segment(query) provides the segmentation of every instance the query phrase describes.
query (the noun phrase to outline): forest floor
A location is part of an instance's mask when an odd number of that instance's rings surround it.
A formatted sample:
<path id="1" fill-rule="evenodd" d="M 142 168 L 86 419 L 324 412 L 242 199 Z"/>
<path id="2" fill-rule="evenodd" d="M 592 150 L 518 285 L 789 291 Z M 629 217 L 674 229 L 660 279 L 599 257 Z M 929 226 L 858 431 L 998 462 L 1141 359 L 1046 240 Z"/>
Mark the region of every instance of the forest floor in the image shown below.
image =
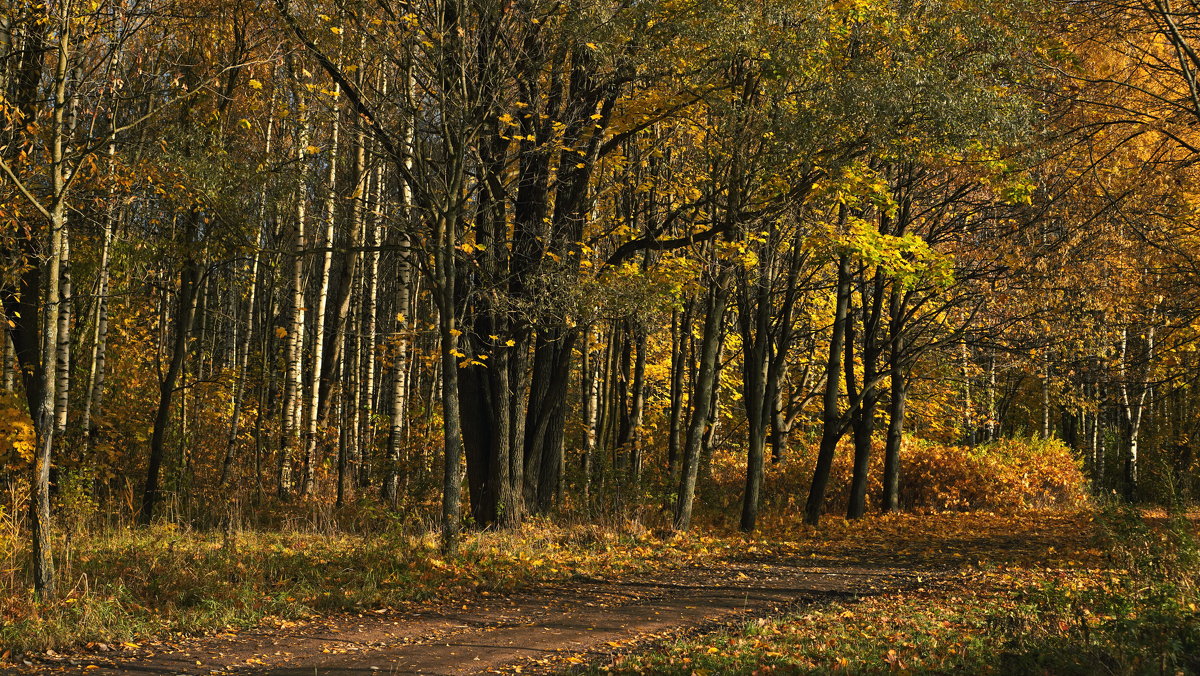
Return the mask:
<path id="1" fill-rule="evenodd" d="M 509 591 L 485 589 L 410 606 L 325 614 L 300 621 L 277 621 L 203 637 L 113 646 L 93 643 L 76 651 L 29 653 L 2 673 L 171 674 L 388 674 L 551 673 L 581 670 L 705 672 L 691 667 L 698 659 L 739 658 L 714 665 L 715 672 L 751 670 L 753 664 L 781 657 L 781 652 L 740 654 L 736 637 L 747 629 L 802 614 L 806 621 L 834 608 L 842 626 L 859 606 L 903 600 L 925 606 L 976 592 L 992 597 L 1006 585 L 1032 585 L 1027 573 L 1034 570 L 1042 578 L 1082 571 L 1093 577 L 1110 565 L 1091 511 L 1024 513 L 1006 516 L 976 514 L 876 517 L 852 524 L 834 519 L 820 530 L 717 543 L 711 557 L 608 576 L 579 575 Z M 881 653 L 875 668 L 894 666 L 901 657 L 893 650 Z M 827 665 L 814 661 L 817 671 L 848 666 L 835 652 Z"/>

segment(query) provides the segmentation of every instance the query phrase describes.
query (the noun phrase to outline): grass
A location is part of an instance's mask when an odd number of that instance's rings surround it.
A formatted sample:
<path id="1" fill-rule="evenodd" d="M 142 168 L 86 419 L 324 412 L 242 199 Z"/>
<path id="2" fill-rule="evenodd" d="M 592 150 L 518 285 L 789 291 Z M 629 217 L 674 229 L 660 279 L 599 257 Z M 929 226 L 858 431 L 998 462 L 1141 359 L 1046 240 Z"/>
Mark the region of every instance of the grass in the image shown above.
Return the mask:
<path id="1" fill-rule="evenodd" d="M 686 674 L 950 673 L 1051 674 L 1169 674 L 1200 673 L 1200 623 L 1195 523 L 1181 515 L 1142 514 L 1128 509 L 1108 509 L 1096 515 L 1099 549 L 1080 539 L 1063 549 L 1046 548 L 1040 556 L 993 556 L 974 561 L 952 575 L 923 586 L 844 603 L 815 607 L 784 617 L 756 620 L 728 631 L 681 640 L 654 652 L 631 655 L 594 672 Z"/>
<path id="2" fill-rule="evenodd" d="M 752 538 L 729 531 L 659 536 L 632 522 L 613 527 L 532 522 L 515 531 L 470 533 L 454 556 L 441 555 L 436 534 L 393 527 L 373 536 L 295 531 L 184 531 L 167 526 L 113 529 L 57 539 L 62 593 L 55 601 L 35 602 L 25 585 L 26 552 L 19 547 L 12 550 L 0 576 L 0 653 L 60 649 L 91 642 L 115 644 L 298 620 L 325 613 L 397 607 L 438 599 L 459 599 L 483 590 L 507 590 L 540 581 L 568 579 L 574 576 L 603 577 L 703 561 L 713 564 L 731 557 L 834 558 L 863 562 L 875 557 L 889 566 L 900 556 L 907 565 L 973 561 L 984 555 L 997 556 L 995 543 L 1014 533 L 1014 517 L 976 513 L 880 516 L 852 522 L 831 517 L 818 532 L 800 524 L 797 517 L 765 519 L 766 531 Z M 1004 554 L 1023 560 L 1077 532 L 1081 513 L 1047 511 L 1020 515 L 1021 542 L 1002 545 Z"/>
<path id="3" fill-rule="evenodd" d="M 63 648 L 90 642 L 113 644 L 240 628 L 262 623 L 294 621 L 324 613 L 396 607 L 423 601 L 456 598 L 483 590 L 508 590 L 539 581 L 622 574 L 654 567 L 672 566 L 722 556 L 727 545 L 699 535 L 662 540 L 636 527 L 608 530 L 587 526 L 563 527 L 534 522 L 516 531 L 471 533 L 453 556 L 442 556 L 435 534 L 386 533 L 374 536 L 248 531 L 234 534 L 183 532 L 164 526 L 142 529 L 120 529 L 76 539 L 60 562 L 61 593 L 54 601 L 36 602 L 10 573 L 7 587 L 0 587 L 0 654 Z"/>

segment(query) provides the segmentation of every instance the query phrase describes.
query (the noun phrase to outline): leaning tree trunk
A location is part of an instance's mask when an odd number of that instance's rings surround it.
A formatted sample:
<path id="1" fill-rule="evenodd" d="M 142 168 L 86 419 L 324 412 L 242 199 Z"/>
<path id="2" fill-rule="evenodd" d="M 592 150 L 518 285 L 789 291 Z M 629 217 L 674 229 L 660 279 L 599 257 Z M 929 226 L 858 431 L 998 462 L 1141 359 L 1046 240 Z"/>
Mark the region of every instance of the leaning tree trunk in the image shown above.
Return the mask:
<path id="1" fill-rule="evenodd" d="M 181 272 L 178 298 L 174 321 L 174 339 L 167 370 L 159 384 L 159 400 L 151 436 L 149 461 L 139 520 L 145 526 L 152 522 L 154 510 L 161 498 L 160 480 L 165 448 L 165 436 L 171 420 L 170 412 L 173 399 L 186 358 L 196 304 L 197 288 L 199 281 L 199 266 L 190 258 L 184 262 Z M 195 219 L 199 216 L 193 214 L 190 218 Z"/>

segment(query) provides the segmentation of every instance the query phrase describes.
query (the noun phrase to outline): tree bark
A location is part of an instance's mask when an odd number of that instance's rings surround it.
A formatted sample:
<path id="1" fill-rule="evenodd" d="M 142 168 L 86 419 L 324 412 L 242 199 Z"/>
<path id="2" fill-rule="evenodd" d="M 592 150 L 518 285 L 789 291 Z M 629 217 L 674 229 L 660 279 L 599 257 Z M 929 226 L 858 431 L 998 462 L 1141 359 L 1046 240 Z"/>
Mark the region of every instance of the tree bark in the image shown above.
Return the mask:
<path id="1" fill-rule="evenodd" d="M 816 465 L 805 508 L 805 523 L 814 526 L 818 526 L 837 445 L 844 432 L 844 420 L 838 409 L 842 376 L 841 365 L 847 328 L 850 293 L 850 262 L 848 253 L 840 253 L 838 259 L 835 314 L 832 327 L 826 371 L 826 383 L 822 409 L 822 433 Z"/>
<path id="2" fill-rule="evenodd" d="M 718 358 L 720 351 L 724 319 L 729 293 L 730 271 L 723 266 L 716 275 L 708 295 L 705 322 L 701 340 L 699 369 L 693 385 L 691 418 L 684 448 L 680 484 L 673 525 L 675 530 L 685 531 L 690 527 L 704 433 L 710 416 L 718 370 Z"/>
<path id="3" fill-rule="evenodd" d="M 890 346 L 888 358 L 890 385 L 890 398 L 888 406 L 889 421 L 884 453 L 884 468 L 881 512 L 894 514 L 900 510 L 899 489 L 901 468 L 901 456 L 907 391 L 904 369 L 904 352 L 905 348 L 903 327 L 905 310 L 904 292 L 897 287 L 893 287 L 890 300 Z"/>
<path id="4" fill-rule="evenodd" d="M 303 397 L 303 375 L 304 333 L 306 322 L 306 306 L 304 278 L 306 251 L 308 245 L 306 233 L 309 126 L 307 110 L 301 94 L 298 103 L 298 152 L 299 174 L 297 178 L 293 251 L 291 257 L 291 319 L 287 333 L 286 360 L 287 376 L 282 398 L 281 439 L 277 470 L 277 490 L 280 498 L 288 498 L 292 490 L 292 465 L 302 422 L 300 403 Z"/>

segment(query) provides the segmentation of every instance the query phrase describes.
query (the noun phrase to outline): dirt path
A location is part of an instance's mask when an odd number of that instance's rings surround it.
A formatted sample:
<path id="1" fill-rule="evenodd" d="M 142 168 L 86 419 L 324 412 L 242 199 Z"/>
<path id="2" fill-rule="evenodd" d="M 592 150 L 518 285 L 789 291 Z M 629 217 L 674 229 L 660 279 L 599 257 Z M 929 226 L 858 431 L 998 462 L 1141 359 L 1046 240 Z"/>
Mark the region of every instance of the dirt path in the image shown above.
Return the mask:
<path id="1" fill-rule="evenodd" d="M 1087 513 L 1048 513 L 1003 519 L 993 515 L 904 517 L 873 522 L 850 538 L 831 531 L 786 547 L 746 548 L 743 560 L 663 570 L 657 574 L 611 580 L 580 579 L 536 586 L 511 594 L 481 592 L 440 607 L 327 616 L 311 622 L 208 637 L 171 644 L 146 644 L 135 650 L 48 655 L 15 670 L 0 667 L 0 674 L 134 674 L 138 675 L 265 674 L 316 676 L 557 672 L 583 662 L 596 663 L 629 651 L 652 649 L 655 641 L 801 605 L 890 592 L 932 583 L 966 565 L 1079 565 L 1086 555 L 1100 554 Z"/>
<path id="2" fill-rule="evenodd" d="M 841 561 L 747 562 L 703 568 L 686 568 L 652 576 L 613 581 L 583 580 L 534 587 L 510 596 L 480 596 L 461 606 L 404 614 L 343 615 L 267 633 L 250 632 L 199 639 L 174 648 L 152 646 L 106 659 L 103 654 L 63 656 L 16 673 L 155 674 L 275 674 L 288 675 L 461 674 L 555 670 L 684 632 L 806 603 L 877 593 L 904 585 L 923 571 L 883 566 L 853 566 Z"/>

